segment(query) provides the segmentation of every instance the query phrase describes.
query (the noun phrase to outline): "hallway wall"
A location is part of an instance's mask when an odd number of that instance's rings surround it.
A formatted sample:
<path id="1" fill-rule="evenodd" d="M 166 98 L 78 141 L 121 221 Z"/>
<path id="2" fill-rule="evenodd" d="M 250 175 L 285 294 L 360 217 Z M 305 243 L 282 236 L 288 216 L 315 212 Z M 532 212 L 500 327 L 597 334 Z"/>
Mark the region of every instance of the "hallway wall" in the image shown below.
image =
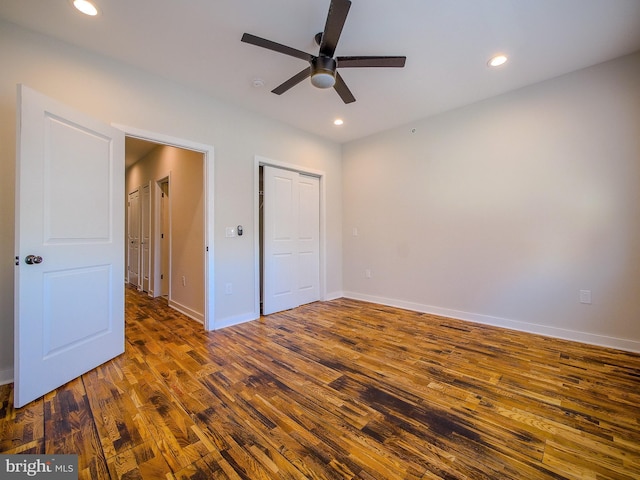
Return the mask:
<path id="1" fill-rule="evenodd" d="M 126 170 L 126 192 L 130 192 L 141 186 L 151 182 L 151 230 L 152 234 L 151 255 L 153 260 L 158 247 L 153 239 L 153 234 L 159 214 L 155 200 L 158 188 L 157 181 L 170 176 L 171 232 L 167 232 L 166 243 L 167 247 L 171 238 L 171 251 L 170 258 L 171 268 L 169 304 L 195 319 L 203 321 L 205 310 L 205 290 L 204 271 L 205 259 L 204 204 L 204 159 L 202 153 L 166 145 L 158 145 L 143 158 Z M 156 265 L 151 261 L 151 279 L 155 275 Z"/>

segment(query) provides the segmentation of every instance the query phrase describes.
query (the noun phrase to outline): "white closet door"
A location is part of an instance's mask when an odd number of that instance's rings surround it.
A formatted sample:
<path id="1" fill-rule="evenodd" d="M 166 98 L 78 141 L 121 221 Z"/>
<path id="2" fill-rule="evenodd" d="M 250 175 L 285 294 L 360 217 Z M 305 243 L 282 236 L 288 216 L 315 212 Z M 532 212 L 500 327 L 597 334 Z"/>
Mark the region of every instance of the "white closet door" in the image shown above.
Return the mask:
<path id="1" fill-rule="evenodd" d="M 291 171 L 265 166 L 264 171 L 264 277 L 263 314 L 268 314 L 292 308 L 298 306 L 297 291 L 298 266 L 297 261 L 298 217 L 298 173 Z"/>
<path id="2" fill-rule="evenodd" d="M 140 287 L 140 208 L 139 189 L 128 194 L 128 220 L 127 224 L 128 252 L 128 282 L 136 287 Z"/>
<path id="3" fill-rule="evenodd" d="M 263 215 L 264 245 L 263 272 L 263 314 L 268 314 L 292 308 L 319 299 L 319 182 L 317 178 L 301 175 L 297 172 L 266 166 L 263 169 L 264 194 Z"/>
<path id="4" fill-rule="evenodd" d="M 151 210 L 150 193 L 151 187 L 149 182 L 148 184 L 143 186 L 142 190 L 141 199 L 141 257 L 142 291 L 150 292 L 151 255 L 150 245 L 151 239 Z"/>
<path id="5" fill-rule="evenodd" d="M 298 301 L 300 305 L 319 300 L 320 296 L 319 281 L 319 211 L 320 207 L 319 196 L 319 178 L 299 174 L 299 197 L 298 246 Z"/>

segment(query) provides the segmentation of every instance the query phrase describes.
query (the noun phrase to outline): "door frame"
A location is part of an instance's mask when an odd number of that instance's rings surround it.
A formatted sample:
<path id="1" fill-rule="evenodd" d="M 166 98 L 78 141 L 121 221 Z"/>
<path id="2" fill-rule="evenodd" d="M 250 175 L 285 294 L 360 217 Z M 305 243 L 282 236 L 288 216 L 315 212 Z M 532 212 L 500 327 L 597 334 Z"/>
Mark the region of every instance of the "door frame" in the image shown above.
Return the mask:
<path id="1" fill-rule="evenodd" d="M 204 166 L 203 182 L 205 199 L 204 204 L 205 260 L 204 276 L 205 290 L 204 327 L 207 331 L 215 329 L 215 297 L 214 240 L 214 149 L 212 145 L 204 144 L 155 132 L 148 131 L 125 125 L 112 124 L 112 126 L 123 131 L 125 135 L 156 143 L 194 151 L 203 154 Z"/>
<path id="2" fill-rule="evenodd" d="M 152 236 L 151 229 L 152 190 L 152 182 L 149 181 L 139 187 L 140 201 L 140 240 L 141 250 L 140 261 L 141 285 L 140 290 L 145 292 L 150 293 L 153 282 L 150 275 L 151 269 L 151 251 L 150 244 Z M 146 209 L 144 200 L 145 196 L 145 190 L 147 190 L 147 202 Z M 146 291 L 145 288 L 145 273 L 147 278 L 146 282 Z M 145 248 L 148 250 L 145 255 Z M 145 242 L 145 232 L 147 237 Z M 145 226 L 145 217 L 146 219 L 146 229 Z M 147 268 L 145 269 L 145 263 Z"/>
<path id="3" fill-rule="evenodd" d="M 171 231 L 171 198 L 170 194 L 171 188 L 171 171 L 166 176 L 156 180 L 154 190 L 156 194 L 154 199 L 155 209 L 154 222 L 155 228 L 153 233 L 155 245 L 161 247 L 154 249 L 153 261 L 154 267 L 154 291 L 153 296 L 156 297 L 165 295 L 171 299 Z M 166 184 L 168 193 L 167 196 L 168 200 L 165 200 L 164 193 L 162 185 Z M 167 269 L 165 271 L 162 267 L 165 261 L 166 256 Z M 166 281 L 167 284 L 166 291 L 162 284 Z M 166 229 L 163 229 L 165 220 L 168 226 Z M 166 279 L 161 275 L 165 274 L 167 278 Z M 166 238 L 161 237 L 165 234 Z"/>
<path id="4" fill-rule="evenodd" d="M 326 300 L 326 189 L 326 174 L 324 171 L 310 168 L 303 166 L 280 161 L 257 155 L 254 158 L 254 251 L 255 264 L 254 267 L 255 274 L 254 275 L 255 280 L 254 287 L 255 294 L 254 309 L 254 315 L 256 319 L 260 317 L 261 275 L 260 234 L 259 236 L 260 222 L 259 218 L 260 194 L 259 170 L 261 166 L 269 166 L 297 172 L 305 175 L 314 176 L 319 178 L 320 209 L 319 216 L 320 220 L 319 247 L 319 292 L 320 300 Z"/>

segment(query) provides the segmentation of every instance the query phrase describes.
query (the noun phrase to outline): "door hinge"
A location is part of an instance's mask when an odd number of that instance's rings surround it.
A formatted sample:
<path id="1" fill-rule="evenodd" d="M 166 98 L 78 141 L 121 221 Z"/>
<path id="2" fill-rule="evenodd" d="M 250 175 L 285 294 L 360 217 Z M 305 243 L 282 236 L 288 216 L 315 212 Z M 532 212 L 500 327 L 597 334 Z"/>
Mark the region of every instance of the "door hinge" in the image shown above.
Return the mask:
<path id="1" fill-rule="evenodd" d="M 18 266 L 20 265 L 19 260 L 19 256 L 15 256 L 15 265 Z"/>
<path id="2" fill-rule="evenodd" d="M 161 239 L 163 239 L 164 238 L 164 234 L 162 233 L 161 235 Z"/>
<path id="3" fill-rule="evenodd" d="M 164 277 L 164 276 L 162 273 L 160 277 L 161 279 L 161 281 Z"/>

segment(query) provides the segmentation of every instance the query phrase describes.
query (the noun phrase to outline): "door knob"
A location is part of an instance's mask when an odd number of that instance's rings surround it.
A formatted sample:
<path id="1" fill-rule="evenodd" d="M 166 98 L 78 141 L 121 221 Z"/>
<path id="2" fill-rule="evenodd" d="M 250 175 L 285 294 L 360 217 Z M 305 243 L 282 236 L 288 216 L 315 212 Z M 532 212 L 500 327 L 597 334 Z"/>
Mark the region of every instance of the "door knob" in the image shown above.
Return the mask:
<path id="1" fill-rule="evenodd" d="M 41 256 L 33 255 L 29 255 L 25 257 L 25 263 L 30 265 L 34 264 L 38 264 L 42 263 L 43 259 Z"/>

